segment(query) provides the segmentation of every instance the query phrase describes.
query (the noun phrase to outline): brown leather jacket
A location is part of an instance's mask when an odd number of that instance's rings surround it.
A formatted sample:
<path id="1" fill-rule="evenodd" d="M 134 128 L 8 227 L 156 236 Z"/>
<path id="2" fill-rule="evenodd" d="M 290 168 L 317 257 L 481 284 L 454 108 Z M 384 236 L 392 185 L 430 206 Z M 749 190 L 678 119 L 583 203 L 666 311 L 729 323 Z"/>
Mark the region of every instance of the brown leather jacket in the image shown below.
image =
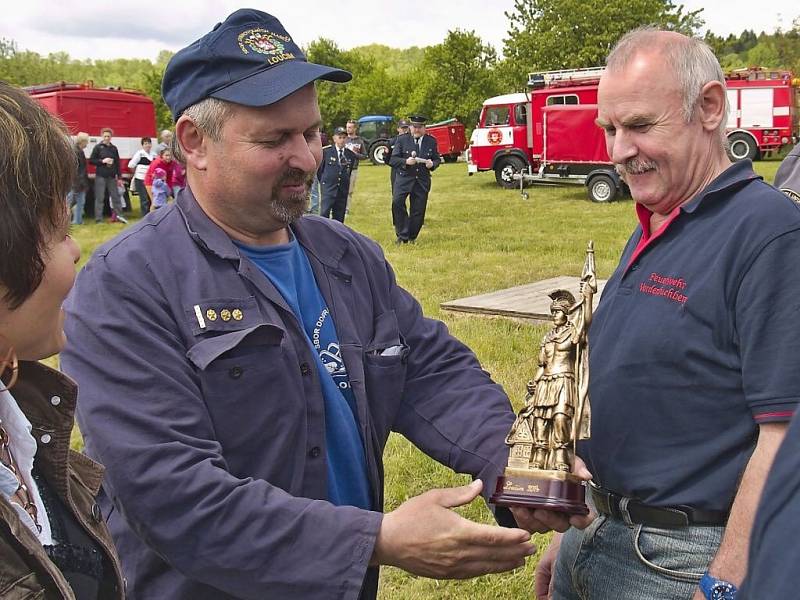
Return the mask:
<path id="1" fill-rule="evenodd" d="M 124 587 L 118 560 L 108 531 L 95 499 L 102 481 L 103 467 L 85 456 L 70 449 L 69 444 L 74 421 L 77 387 L 66 375 L 35 362 L 20 362 L 19 380 L 11 392 L 32 425 L 32 433 L 37 441 L 36 465 L 45 479 L 87 532 L 107 554 L 108 564 L 113 565 L 113 576 L 107 576 L 101 587 L 101 597 L 105 600 L 124 599 Z M 74 595 L 69 585 L 33 533 L 19 519 L 14 509 L 4 497 L 0 496 L 0 598 L 7 600 L 26 600 L 75 599 Z"/>

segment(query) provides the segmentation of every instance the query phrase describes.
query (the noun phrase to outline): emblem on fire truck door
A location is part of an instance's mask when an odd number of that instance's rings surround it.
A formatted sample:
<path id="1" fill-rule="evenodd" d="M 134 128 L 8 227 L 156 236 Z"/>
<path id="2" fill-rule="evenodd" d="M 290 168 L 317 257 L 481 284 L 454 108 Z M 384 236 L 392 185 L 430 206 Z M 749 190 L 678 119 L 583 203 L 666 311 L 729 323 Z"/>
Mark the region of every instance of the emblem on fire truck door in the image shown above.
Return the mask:
<path id="1" fill-rule="evenodd" d="M 490 145 L 498 145 L 502 143 L 503 136 L 502 132 L 498 129 L 494 128 L 489 130 L 487 134 L 487 139 Z"/>

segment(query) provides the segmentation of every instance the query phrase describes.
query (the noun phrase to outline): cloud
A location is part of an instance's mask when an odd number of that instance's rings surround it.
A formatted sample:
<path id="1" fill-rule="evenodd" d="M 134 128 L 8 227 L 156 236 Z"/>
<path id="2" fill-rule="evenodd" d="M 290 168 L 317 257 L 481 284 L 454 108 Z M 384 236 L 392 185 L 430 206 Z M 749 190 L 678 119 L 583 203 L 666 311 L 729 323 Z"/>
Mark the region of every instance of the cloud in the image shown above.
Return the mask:
<path id="1" fill-rule="evenodd" d="M 185 39 L 196 39 L 208 30 L 208 20 L 205 14 L 188 15 L 184 18 L 168 18 L 169 11 L 154 13 L 143 9 L 142 5 L 125 5 L 117 2 L 104 7 L 94 3 L 82 3 L 79 8 L 67 12 L 38 7 L 18 19 L 18 24 L 36 33 L 50 36 L 67 38 L 104 40 L 131 40 L 159 42 L 165 45 L 183 45 Z M 161 18 L 152 18 L 158 14 Z"/>

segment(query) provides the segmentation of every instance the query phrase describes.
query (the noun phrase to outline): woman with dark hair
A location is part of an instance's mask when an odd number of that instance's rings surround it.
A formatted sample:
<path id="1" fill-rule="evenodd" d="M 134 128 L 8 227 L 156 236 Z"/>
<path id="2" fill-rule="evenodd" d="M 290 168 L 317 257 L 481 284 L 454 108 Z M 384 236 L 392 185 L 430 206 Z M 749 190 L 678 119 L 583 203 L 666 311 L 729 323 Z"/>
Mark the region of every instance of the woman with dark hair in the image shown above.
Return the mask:
<path id="1" fill-rule="evenodd" d="M 69 448 L 76 398 L 76 385 L 68 377 L 37 362 L 59 352 L 64 344 L 62 304 L 73 284 L 80 251 L 69 235 L 69 218 L 65 201 L 76 171 L 75 156 L 65 128 L 23 91 L 0 81 L 0 187 L 0 376 L 0 598 L 29 598 L 90 600 L 121 599 L 124 594 L 119 567 L 110 537 L 95 500 L 102 478 L 102 467 Z"/>

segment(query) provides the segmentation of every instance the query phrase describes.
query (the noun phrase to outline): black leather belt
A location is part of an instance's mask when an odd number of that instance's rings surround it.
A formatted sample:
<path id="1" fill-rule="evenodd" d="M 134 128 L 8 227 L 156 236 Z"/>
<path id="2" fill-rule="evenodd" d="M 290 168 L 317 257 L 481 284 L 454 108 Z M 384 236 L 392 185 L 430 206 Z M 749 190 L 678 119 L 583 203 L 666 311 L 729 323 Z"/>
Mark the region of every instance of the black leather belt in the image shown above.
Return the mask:
<path id="1" fill-rule="evenodd" d="M 595 507 L 600 514 L 611 516 L 629 523 L 662 528 L 675 528 L 693 525 L 698 526 L 721 526 L 726 524 L 728 517 L 728 512 L 695 509 L 689 506 L 655 507 L 644 504 L 635 499 L 626 497 L 604 489 L 593 484 L 589 486 Z"/>

